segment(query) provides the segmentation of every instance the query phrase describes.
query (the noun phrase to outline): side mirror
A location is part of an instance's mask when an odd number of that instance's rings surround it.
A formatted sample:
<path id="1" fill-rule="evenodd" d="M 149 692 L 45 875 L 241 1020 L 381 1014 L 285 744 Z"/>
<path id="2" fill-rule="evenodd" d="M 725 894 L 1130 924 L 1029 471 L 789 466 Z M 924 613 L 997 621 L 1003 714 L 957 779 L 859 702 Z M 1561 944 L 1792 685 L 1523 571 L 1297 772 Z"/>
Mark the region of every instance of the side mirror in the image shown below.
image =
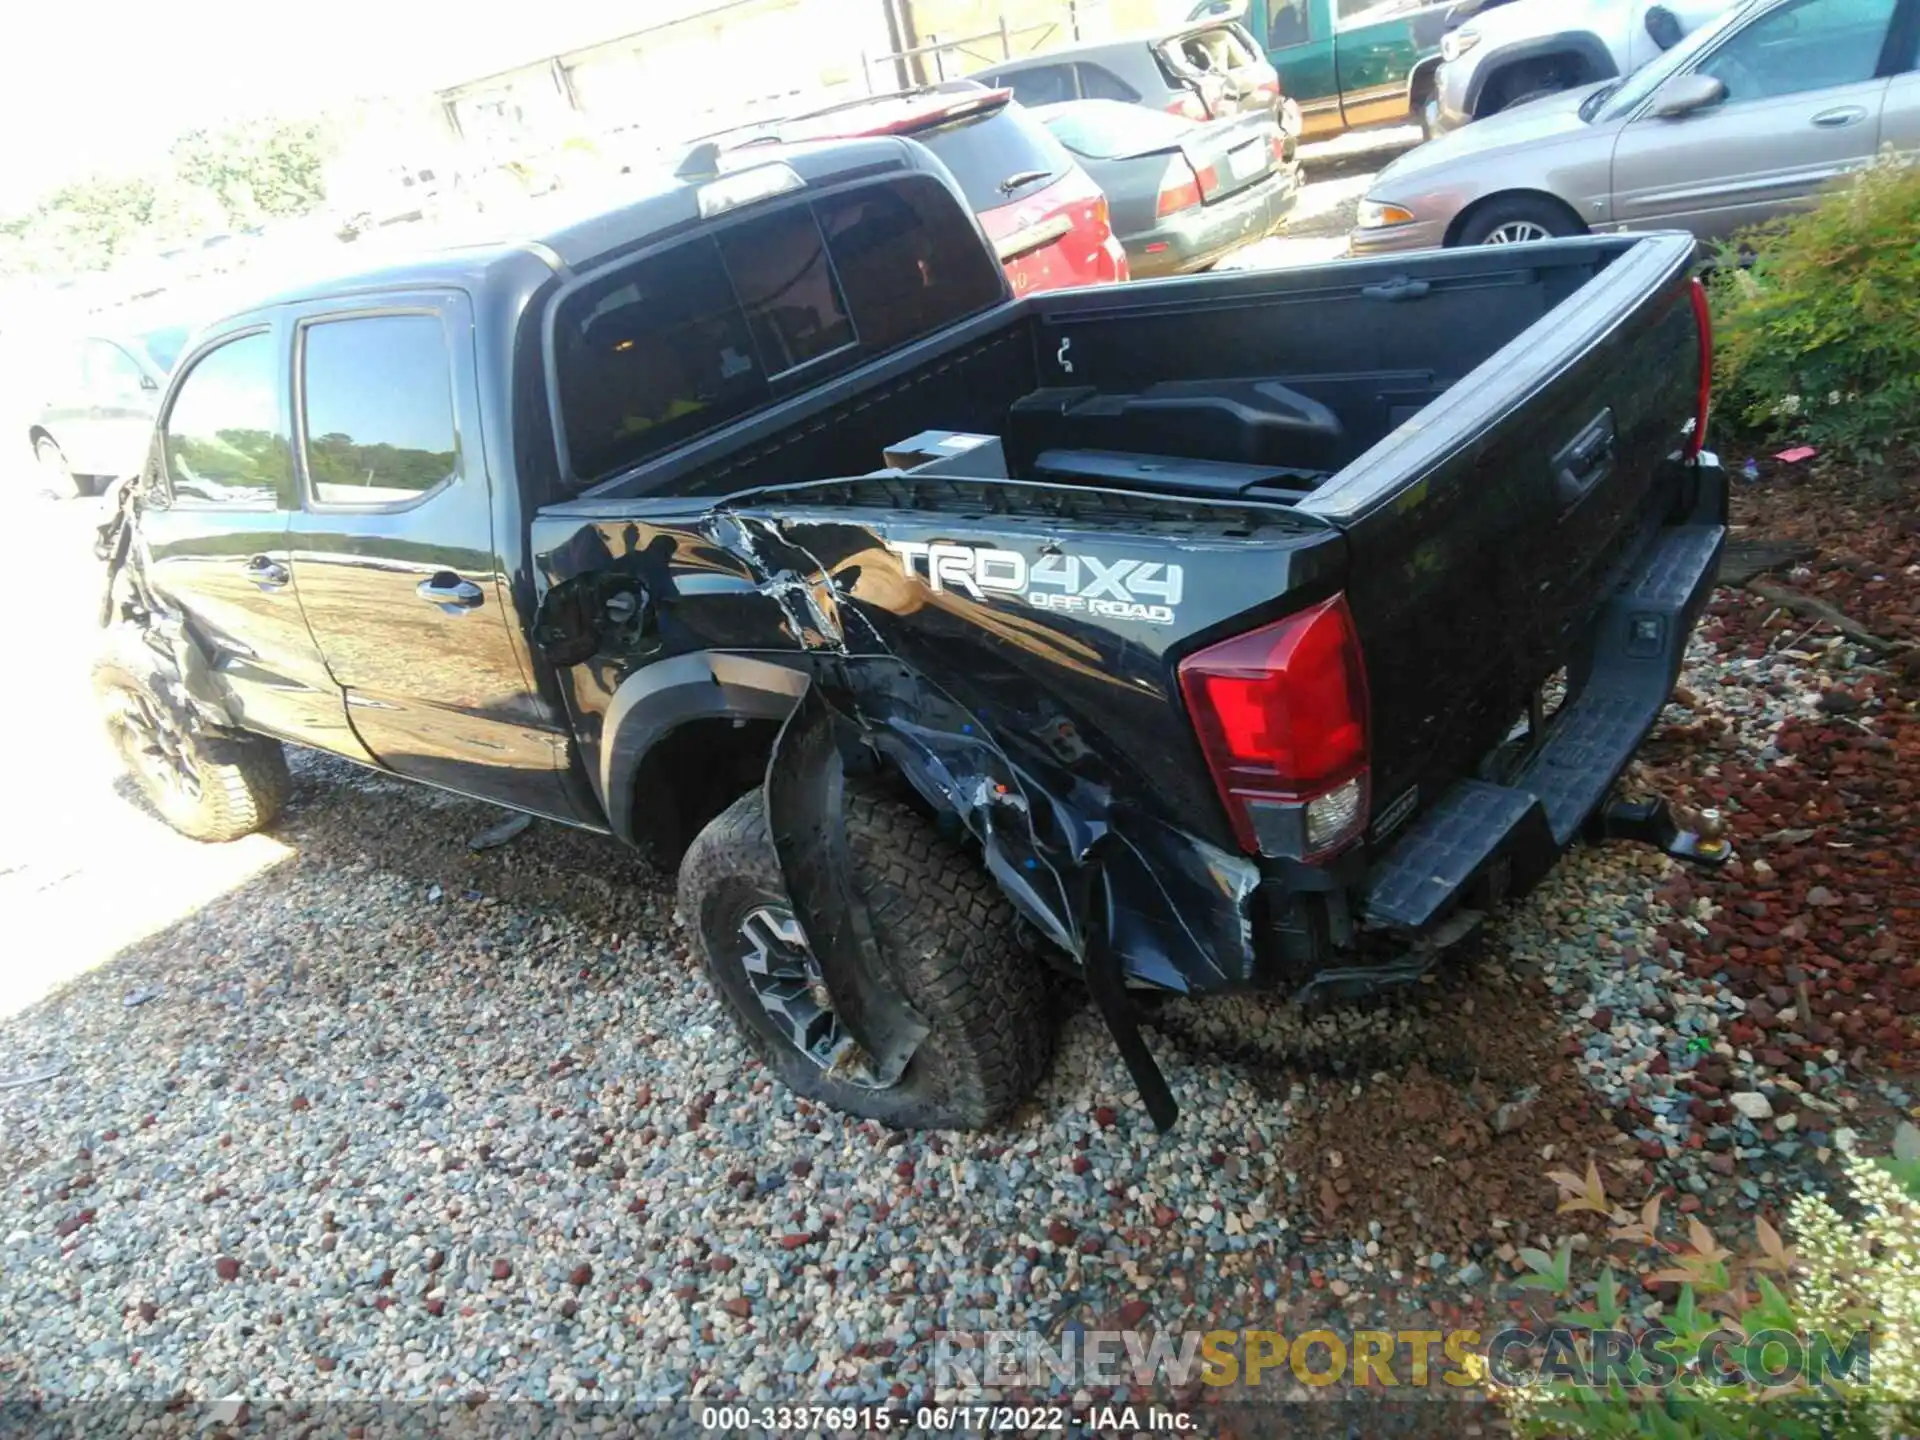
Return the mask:
<path id="1" fill-rule="evenodd" d="M 1663 119 L 1678 120 L 1725 102 L 1729 94 L 1724 83 L 1716 77 L 1700 73 L 1690 73 L 1672 78 L 1659 87 L 1653 98 L 1652 114 Z"/>

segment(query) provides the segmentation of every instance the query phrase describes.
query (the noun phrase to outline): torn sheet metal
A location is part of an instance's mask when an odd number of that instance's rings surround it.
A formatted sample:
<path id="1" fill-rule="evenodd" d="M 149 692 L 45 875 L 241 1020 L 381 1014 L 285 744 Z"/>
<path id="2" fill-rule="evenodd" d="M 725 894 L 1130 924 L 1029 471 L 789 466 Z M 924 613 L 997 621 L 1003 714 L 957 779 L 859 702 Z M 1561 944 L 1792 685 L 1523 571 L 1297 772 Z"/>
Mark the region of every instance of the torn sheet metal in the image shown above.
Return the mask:
<path id="1" fill-rule="evenodd" d="M 1280 515 L 1122 496 L 977 493 L 950 483 L 925 497 L 879 481 L 796 488 L 789 504 L 754 495 L 704 509 L 684 500 L 566 525 L 549 515 L 535 523 L 547 589 L 537 628 L 543 650 L 567 672 L 583 737 L 598 737 L 614 691 L 658 661 L 699 649 L 792 656 L 846 731 L 887 759 L 935 810 L 964 825 L 1011 903 L 1060 949 L 1084 961 L 1091 933 L 1082 873 L 1093 868 L 1113 876 L 1110 944 L 1126 983 L 1184 992 L 1254 985 L 1256 864 L 1236 853 L 1174 687 L 1169 648 L 1243 613 L 1248 594 L 1273 593 L 1320 567 L 1337 538 Z"/>

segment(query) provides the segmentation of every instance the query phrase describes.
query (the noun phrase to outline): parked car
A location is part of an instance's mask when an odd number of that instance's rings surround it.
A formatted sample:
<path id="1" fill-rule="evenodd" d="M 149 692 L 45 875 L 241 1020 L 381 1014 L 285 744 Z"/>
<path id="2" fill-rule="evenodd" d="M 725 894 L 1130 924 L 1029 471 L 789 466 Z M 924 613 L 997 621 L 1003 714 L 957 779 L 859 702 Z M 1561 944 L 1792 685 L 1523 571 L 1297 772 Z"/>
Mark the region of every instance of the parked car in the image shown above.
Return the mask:
<path id="1" fill-rule="evenodd" d="M 1267 237 L 1280 227 L 1297 203 L 1300 174 L 1293 141 L 1264 113 L 1200 123 L 1109 100 L 1088 100 L 1041 108 L 1034 111 L 1106 193 L 1113 229 L 1125 248 L 1134 278 L 1187 273 L 1206 269 L 1239 246 Z"/>
<path id="2" fill-rule="evenodd" d="M 1426 3 L 1416 0 L 1199 0 L 1191 17 L 1237 19 L 1264 41 L 1265 52 L 1277 71 L 1283 93 L 1301 106 L 1305 139 L 1325 139 L 1353 130 L 1429 123 L 1449 0 Z"/>
<path id="3" fill-rule="evenodd" d="M 1871 162 L 1881 146 L 1920 151 L 1920 76 L 1915 76 L 1920 0 L 1750 0 L 1710 21 L 1631 77 L 1562 93 L 1475 124 L 1402 156 L 1380 173 L 1361 205 L 1349 245 L 1355 256 L 1462 244 L 1501 244 L 1602 230 L 1675 228 L 1713 239 L 1809 202 L 1830 182 Z"/>
<path id="4" fill-rule="evenodd" d="M 740 145 L 888 135 L 908 137 L 928 147 L 954 175 L 996 251 L 1017 294 L 1128 280 L 1127 255 L 1111 229 L 1108 201 L 1092 178 L 1010 91 L 967 80 L 848 103 L 736 132 L 716 143 Z"/>
<path id="5" fill-rule="evenodd" d="M 971 77 L 988 85 L 1010 88 L 1019 102 L 1034 108 L 1088 98 L 1143 105 L 1196 121 L 1254 112 L 1278 120 L 1282 99 L 1278 74 L 1247 30 L 1232 21 L 1205 21 L 1118 41 L 1060 47 L 994 66 Z"/>
<path id="6" fill-rule="evenodd" d="M 26 437 L 34 453 L 40 489 L 63 498 L 94 493 L 117 479 L 135 475 L 141 466 L 151 435 L 161 387 L 189 336 L 186 326 L 165 325 L 136 334 L 94 335 L 56 342 L 47 355 L 41 373 L 46 398 Z"/>
<path id="7" fill-rule="evenodd" d="M 1552 6 L 1508 5 L 1482 15 L 1445 35 L 1430 129 L 1439 134 L 1550 94 L 1632 73 L 1674 45 L 1698 25 L 1733 7 L 1735 0 L 1568 0 Z"/>
<path id="8" fill-rule="evenodd" d="M 1014 297 L 951 175 L 924 146 L 881 137 L 703 162 L 623 208 L 493 249 L 466 249 L 252 306 L 211 326 L 171 379 L 150 467 L 102 534 L 116 623 L 95 680 L 119 750 L 162 815 L 190 836 L 230 839 L 269 822 L 288 788 L 283 740 L 618 837 L 680 867 L 678 912 L 739 1036 L 794 1093 L 896 1126 L 980 1127 L 1020 1102 L 1045 1070 L 1053 1038 L 1047 967 L 1083 981 L 1160 1126 L 1176 1113 L 1126 992 L 1330 991 L 1408 981 L 1480 913 L 1534 885 L 1583 831 L 1622 824 L 1608 791 L 1667 700 L 1724 540 L 1726 475 L 1705 451 L 1706 309 L 1684 237 L 1589 238 L 1538 249 L 1524 271 L 1481 251 Z M 1548 725 L 1536 699 L 1564 665 L 1572 688 Z"/>

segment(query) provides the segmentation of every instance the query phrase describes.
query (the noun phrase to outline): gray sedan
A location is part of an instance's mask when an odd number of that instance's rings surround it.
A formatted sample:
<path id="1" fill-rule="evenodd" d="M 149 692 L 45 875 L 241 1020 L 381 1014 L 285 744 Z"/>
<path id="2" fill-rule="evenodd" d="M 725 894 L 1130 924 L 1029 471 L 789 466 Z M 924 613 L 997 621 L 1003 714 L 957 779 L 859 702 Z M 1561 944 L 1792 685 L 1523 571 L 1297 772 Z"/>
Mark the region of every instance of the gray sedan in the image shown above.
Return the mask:
<path id="1" fill-rule="evenodd" d="M 1264 238 L 1279 229 L 1297 202 L 1300 180 L 1295 141 L 1264 112 L 1197 123 L 1144 107 L 1103 100 L 1089 100 L 1042 107 L 1034 112 L 1095 180 L 1108 198 L 1111 228 L 1126 250 L 1134 278 L 1184 274 L 1207 268 L 1238 247 Z"/>
<path id="2" fill-rule="evenodd" d="M 36 457 L 40 489 L 61 498 L 100 492 L 114 480 L 137 473 L 147 452 L 161 390 L 190 333 L 186 326 L 165 326 L 141 333 L 81 337 L 56 343 L 40 360 L 44 403 L 25 436 Z"/>
<path id="3" fill-rule="evenodd" d="M 1712 240 L 1806 203 L 1835 178 L 1867 165 L 1883 146 L 1910 153 L 1920 149 L 1920 0 L 1750 0 L 1710 22 L 1630 78 L 1559 94 L 1509 110 L 1414 150 L 1380 173 L 1359 210 L 1349 249 L 1357 256 L 1451 245 L 1515 243 L 1595 230 L 1675 228 Z"/>

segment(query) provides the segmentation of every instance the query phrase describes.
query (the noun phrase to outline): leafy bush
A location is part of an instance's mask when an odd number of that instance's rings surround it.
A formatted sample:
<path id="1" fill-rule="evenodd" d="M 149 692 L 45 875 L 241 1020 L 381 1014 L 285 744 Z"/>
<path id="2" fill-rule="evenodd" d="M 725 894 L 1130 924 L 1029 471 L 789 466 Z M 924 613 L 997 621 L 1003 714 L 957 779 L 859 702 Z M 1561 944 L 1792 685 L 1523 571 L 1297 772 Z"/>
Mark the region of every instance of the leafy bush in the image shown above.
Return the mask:
<path id="1" fill-rule="evenodd" d="M 1547 1377 L 1505 1390 L 1493 1387 L 1508 1408 L 1517 1434 L 1532 1440 L 1562 1437 L 1802 1437 L 1835 1440 L 1912 1434 L 1920 1421 L 1920 1132 L 1903 1123 L 1892 1158 L 1875 1161 L 1849 1155 L 1845 1167 L 1859 1221 L 1851 1225 L 1824 1198 L 1802 1197 L 1788 1211 L 1790 1244 L 1761 1218 L 1754 1222 L 1759 1254 L 1743 1258 L 1724 1248 L 1703 1223 L 1690 1219 L 1685 1244 L 1661 1239 L 1657 1195 L 1637 1213 L 1609 1202 L 1597 1169 L 1552 1174 L 1563 1193 L 1561 1211 L 1601 1213 L 1611 1224 L 1591 1303 L 1564 1308 L 1552 1323 L 1582 1337 L 1577 1358 L 1588 1371 L 1596 1370 L 1597 1331 L 1641 1337 L 1664 1330 L 1663 1347 L 1680 1363 L 1671 1379 L 1657 1384 L 1638 1349 L 1629 1368 L 1637 1383 L 1590 1386 Z M 1697 1360 L 1713 1335 L 1753 1339 L 1767 1331 L 1797 1336 L 1812 1353 L 1811 1336 L 1826 1335 L 1834 1353 L 1846 1353 L 1854 1336 L 1865 1333 L 1870 1347 L 1867 1374 L 1814 1380 L 1802 1372 L 1771 1388 L 1748 1376 L 1732 1384 Z M 1555 1253 L 1521 1252 L 1532 1273 L 1517 1283 L 1573 1301 L 1579 1289 L 1570 1243 Z M 1650 1251 L 1660 1258 L 1643 1282 L 1678 1286 L 1677 1301 L 1664 1307 L 1645 1297 L 1636 1311 L 1619 1279 Z"/>
<path id="2" fill-rule="evenodd" d="M 1814 210 L 1748 232 L 1722 248 L 1713 283 L 1720 409 L 1761 430 L 1786 433 L 1847 460 L 1878 459 L 1891 447 L 1920 442 L 1920 167 L 1889 157 L 1827 196 Z M 1754 255 L 1750 268 L 1739 264 L 1743 247 Z"/>

